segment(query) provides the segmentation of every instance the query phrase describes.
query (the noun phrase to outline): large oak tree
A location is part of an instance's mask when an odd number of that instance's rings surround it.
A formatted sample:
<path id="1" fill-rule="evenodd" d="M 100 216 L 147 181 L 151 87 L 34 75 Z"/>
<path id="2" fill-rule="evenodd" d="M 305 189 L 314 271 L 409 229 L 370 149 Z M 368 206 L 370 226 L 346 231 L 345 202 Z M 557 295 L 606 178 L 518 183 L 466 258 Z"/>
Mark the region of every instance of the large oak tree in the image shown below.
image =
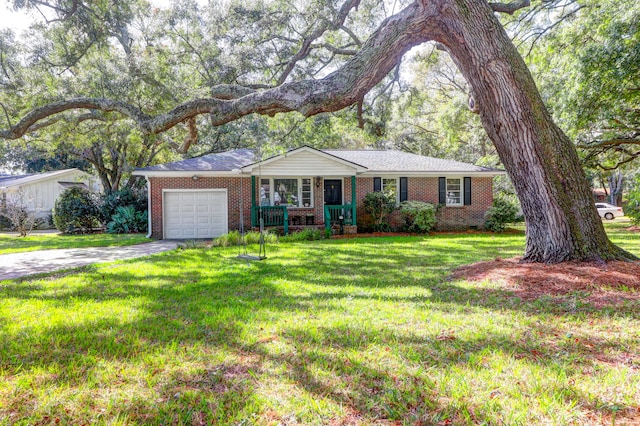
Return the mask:
<path id="1" fill-rule="evenodd" d="M 308 56 L 312 46 L 324 31 L 341 26 L 347 14 L 359 5 L 359 0 L 347 0 L 338 12 L 334 21 L 327 21 L 309 33 L 296 53 L 283 69 L 275 87 L 267 88 L 246 85 L 224 84 L 212 87 L 210 97 L 194 99 L 180 104 L 166 113 L 154 115 L 136 105 L 119 99 L 99 98 L 74 98 L 50 103 L 34 109 L 17 122 L 0 132 L 0 138 L 13 139 L 22 137 L 56 114 L 75 109 L 119 113 L 133 120 L 144 133 L 159 134 L 185 122 L 195 134 L 195 118 L 206 113 L 211 124 L 218 126 L 251 114 L 272 115 L 294 111 L 310 116 L 329 111 L 336 111 L 362 101 L 367 93 L 397 67 L 405 53 L 413 47 L 432 40 L 449 53 L 470 85 L 474 103 L 482 122 L 515 186 L 527 224 L 526 247 L 523 260 L 531 262 L 560 262 L 573 259 L 588 260 L 632 259 L 632 255 L 615 246 L 608 240 L 594 206 L 592 196 L 573 144 L 551 119 L 527 67 L 497 18 L 495 12 L 511 13 L 528 5 L 528 0 L 505 4 L 476 0 L 417 0 L 384 21 L 344 64 L 324 78 L 296 80 L 290 76 L 296 62 Z"/>

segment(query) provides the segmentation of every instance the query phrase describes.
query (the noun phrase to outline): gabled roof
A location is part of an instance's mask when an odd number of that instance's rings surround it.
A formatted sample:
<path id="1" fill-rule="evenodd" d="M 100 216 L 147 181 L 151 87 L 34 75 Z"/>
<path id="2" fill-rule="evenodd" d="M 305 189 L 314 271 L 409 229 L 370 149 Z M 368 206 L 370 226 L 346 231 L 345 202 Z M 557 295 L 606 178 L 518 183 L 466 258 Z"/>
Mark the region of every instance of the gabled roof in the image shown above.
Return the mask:
<path id="1" fill-rule="evenodd" d="M 255 162 L 246 166 L 242 170 L 242 172 L 250 172 L 255 168 L 261 166 L 263 167 L 289 157 L 293 157 L 297 154 L 305 153 L 309 153 L 317 159 L 326 159 L 333 163 L 337 163 L 347 167 L 360 173 L 366 171 L 366 167 L 363 166 L 356 161 L 348 160 L 339 156 L 334 155 L 324 150 L 319 150 L 309 146 L 302 146 L 302 147 L 290 150 L 283 154 L 273 156 L 264 160 Z"/>
<path id="2" fill-rule="evenodd" d="M 75 172 L 86 173 L 76 168 L 71 169 L 67 169 L 42 173 L 7 176 L 0 177 L 0 187 L 5 188 L 22 185 L 48 179 L 55 177 L 61 176 Z"/>
<path id="3" fill-rule="evenodd" d="M 457 161 L 436 158 L 392 150 L 320 150 L 305 146 L 259 161 L 252 149 L 238 149 L 225 152 L 206 155 L 200 157 L 138 169 L 133 174 L 138 175 L 160 176 L 167 173 L 184 174 L 194 173 L 205 174 L 211 174 L 248 173 L 259 164 L 263 166 L 274 163 L 279 160 L 298 153 L 305 152 L 315 153 L 320 157 L 342 164 L 350 166 L 359 173 L 365 173 L 369 176 L 373 173 L 409 173 L 422 174 L 455 173 L 482 174 L 493 175 L 504 174 L 504 171 Z"/>

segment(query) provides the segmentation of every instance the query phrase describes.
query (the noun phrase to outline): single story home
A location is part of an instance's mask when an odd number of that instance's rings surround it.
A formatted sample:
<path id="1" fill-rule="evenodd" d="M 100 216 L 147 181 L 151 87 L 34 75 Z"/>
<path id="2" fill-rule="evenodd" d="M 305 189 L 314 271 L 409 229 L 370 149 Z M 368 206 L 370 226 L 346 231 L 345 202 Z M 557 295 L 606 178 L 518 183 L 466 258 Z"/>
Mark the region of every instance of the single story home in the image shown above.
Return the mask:
<path id="1" fill-rule="evenodd" d="M 20 204 L 40 218 L 47 218 L 51 212 L 58 197 L 66 189 L 73 186 L 81 186 L 95 192 L 101 191 L 101 186 L 98 180 L 91 175 L 76 168 L 41 173 L 14 175 L 0 175 L 0 208 L 5 207 L 7 202 L 15 202 Z"/>
<path id="2" fill-rule="evenodd" d="M 252 149 L 239 149 L 135 170 L 133 174 L 145 177 L 148 185 L 149 203 L 149 236 L 158 239 L 212 238 L 240 228 L 258 228 L 261 218 L 265 227 L 281 227 L 285 230 L 298 226 L 334 226 L 339 223 L 349 232 L 357 231 L 358 219 L 364 212 L 362 202 L 366 194 L 373 191 L 383 191 L 393 194 L 397 203 L 407 200 L 417 200 L 443 205 L 438 222 L 439 229 L 466 229 L 483 227 L 485 211 L 491 206 L 493 198 L 492 177 L 506 173 L 500 170 L 454 161 L 427 157 L 399 151 L 351 150 L 321 150 L 306 146 L 260 161 Z M 399 224 L 400 218 L 397 214 L 391 218 L 393 226 Z"/>

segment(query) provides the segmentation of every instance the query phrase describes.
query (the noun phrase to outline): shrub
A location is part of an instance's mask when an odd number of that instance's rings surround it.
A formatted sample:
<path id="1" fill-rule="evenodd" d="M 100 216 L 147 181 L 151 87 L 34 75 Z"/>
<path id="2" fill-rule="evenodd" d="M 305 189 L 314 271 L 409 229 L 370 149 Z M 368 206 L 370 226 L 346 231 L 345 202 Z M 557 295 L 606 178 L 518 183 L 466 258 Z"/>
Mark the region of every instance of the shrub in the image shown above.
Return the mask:
<path id="1" fill-rule="evenodd" d="M 20 188 L 10 199 L 6 200 L 4 208 L 0 209 L 0 219 L 2 219 L 0 226 L 18 231 L 21 237 L 27 236 L 33 229 L 41 224 L 43 220 L 39 219 L 34 212 L 28 209 L 28 204 L 34 204 L 34 198 Z"/>
<path id="2" fill-rule="evenodd" d="M 148 215 L 147 211 L 136 211 L 134 206 L 130 205 L 125 207 L 120 206 L 116 208 L 116 213 L 111 217 L 111 221 L 109 221 L 106 228 L 106 232 L 111 234 L 134 233 L 146 232 L 148 227 Z"/>
<path id="3" fill-rule="evenodd" d="M 392 230 L 387 220 L 388 215 L 395 210 L 395 199 L 382 192 L 372 192 L 365 195 L 363 203 L 365 211 L 373 217 L 373 231 L 388 231 Z"/>
<path id="4" fill-rule="evenodd" d="M 629 217 L 634 224 L 640 224 L 640 177 L 637 177 L 633 183 L 631 188 L 627 195 L 628 203 L 625 209 L 625 215 Z"/>
<path id="5" fill-rule="evenodd" d="M 311 228 L 307 228 L 302 230 L 298 232 L 292 233 L 280 238 L 281 241 L 286 242 L 311 241 L 325 239 L 325 231 L 321 231 L 318 229 Z"/>
<path id="6" fill-rule="evenodd" d="M 484 225 L 486 229 L 495 232 L 503 232 L 507 223 L 515 222 L 518 214 L 518 204 L 513 200 L 504 196 L 498 196 L 493 201 L 492 205 L 485 214 L 485 223 Z"/>
<path id="7" fill-rule="evenodd" d="M 400 210 L 406 224 L 407 229 L 412 232 L 421 233 L 427 233 L 434 229 L 437 222 L 436 216 L 438 209 L 437 207 L 430 203 L 418 201 L 405 201 L 400 204 Z"/>
<path id="8" fill-rule="evenodd" d="M 236 246 L 245 244 L 259 244 L 260 240 L 260 232 L 252 231 L 245 233 L 243 242 L 242 234 L 238 231 L 232 231 L 227 234 L 222 235 L 218 238 L 214 239 L 212 245 L 223 247 Z M 264 235 L 264 239 L 265 243 L 271 244 L 279 242 L 276 234 L 265 232 Z"/>
<path id="9" fill-rule="evenodd" d="M 132 206 L 136 212 L 143 212 L 148 210 L 147 190 L 142 190 L 125 188 L 121 190 L 112 192 L 101 197 L 100 204 L 100 215 L 103 222 L 106 223 L 112 221 L 113 216 L 117 213 L 118 207 L 123 207 Z"/>
<path id="10" fill-rule="evenodd" d="M 21 237 L 25 237 L 37 226 L 40 221 L 32 212 L 29 212 L 25 206 L 17 202 L 7 201 L 5 208 L 0 211 L 0 215 L 6 222 L 7 228 L 15 229 Z"/>
<path id="11" fill-rule="evenodd" d="M 93 228 L 99 225 L 100 215 L 96 198 L 94 194 L 88 190 L 80 187 L 73 187 L 65 190 L 55 202 L 53 213 L 53 221 L 57 229 L 64 233 L 84 233 L 91 232 Z"/>
<path id="12" fill-rule="evenodd" d="M 372 215 L 368 213 L 361 213 L 357 218 L 357 233 L 369 233 L 374 231 L 375 223 L 374 219 Z"/>

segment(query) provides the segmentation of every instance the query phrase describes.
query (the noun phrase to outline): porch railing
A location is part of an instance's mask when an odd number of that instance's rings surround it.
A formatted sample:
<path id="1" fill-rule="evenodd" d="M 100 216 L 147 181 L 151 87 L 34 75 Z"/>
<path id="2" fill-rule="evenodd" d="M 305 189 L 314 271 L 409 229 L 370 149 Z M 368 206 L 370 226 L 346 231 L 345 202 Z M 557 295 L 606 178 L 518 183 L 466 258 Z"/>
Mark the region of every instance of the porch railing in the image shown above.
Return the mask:
<path id="1" fill-rule="evenodd" d="M 251 223 L 253 227 L 258 227 L 260 224 L 260 218 L 263 219 L 264 226 L 282 226 L 284 229 L 284 234 L 287 235 L 289 222 L 288 211 L 286 206 L 253 206 L 251 210 Z"/>
<path id="2" fill-rule="evenodd" d="M 332 225 L 339 224 L 342 222 L 343 225 L 354 225 L 353 216 L 353 207 L 350 203 L 345 205 L 325 205 L 324 208 L 325 228 L 330 229 Z M 339 218 L 342 216 L 342 219 Z"/>

